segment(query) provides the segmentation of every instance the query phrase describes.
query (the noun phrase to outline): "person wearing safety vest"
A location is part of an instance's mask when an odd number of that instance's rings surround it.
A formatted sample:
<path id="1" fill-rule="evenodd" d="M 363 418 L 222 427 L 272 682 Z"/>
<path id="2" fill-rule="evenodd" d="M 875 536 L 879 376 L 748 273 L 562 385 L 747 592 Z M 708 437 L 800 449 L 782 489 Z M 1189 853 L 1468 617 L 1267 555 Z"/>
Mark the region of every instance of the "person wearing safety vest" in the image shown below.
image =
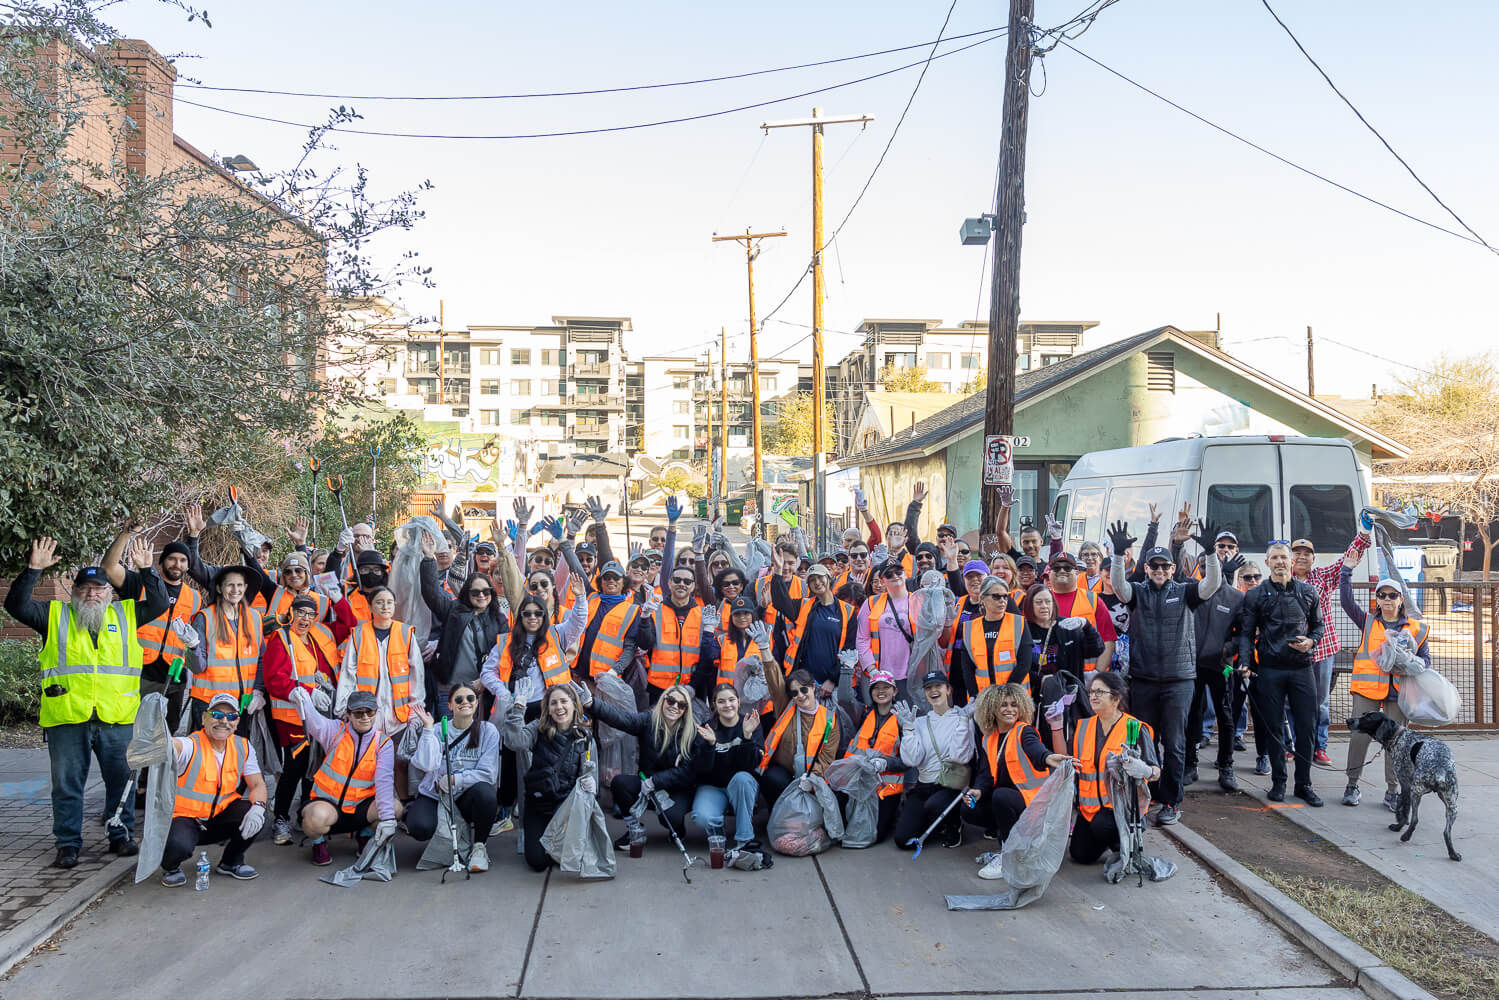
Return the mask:
<path id="1" fill-rule="evenodd" d="M 244 597 L 258 587 L 259 575 L 248 567 L 220 566 L 210 586 L 210 603 L 194 617 L 193 626 L 198 641 L 195 649 L 190 692 L 192 729 L 200 728 L 203 714 L 214 694 L 224 693 L 233 697 L 240 711 L 238 735 L 248 735 L 250 715 L 265 708 L 264 692 L 257 687 L 263 632 L 263 618 L 248 606 Z"/>
<path id="2" fill-rule="evenodd" d="M 395 594 L 387 587 L 379 586 L 367 595 L 371 619 L 356 624 L 346 645 L 333 704 L 333 715 L 341 715 L 349 697 L 357 690 L 370 692 L 376 696 L 378 707 L 377 726 L 389 737 L 397 739 L 411 720 L 411 707 L 424 699 L 425 681 L 421 645 L 412 626 L 394 619 L 396 608 Z"/>
<path id="3" fill-rule="evenodd" d="M 705 629 L 702 634 L 697 667 L 692 683 L 695 693 L 704 698 L 722 684 L 733 685 L 738 664 L 747 657 L 757 657 L 765 668 L 766 674 L 782 673 L 771 656 L 769 630 L 757 617 L 758 610 L 752 598 L 742 594 L 731 603 L 724 629 L 716 633 Z M 745 705 L 742 710 L 753 711 L 757 706 Z"/>
<path id="4" fill-rule="evenodd" d="M 187 534 L 180 540 L 188 553 L 188 573 L 205 593 L 212 594 L 213 582 L 223 567 L 204 562 L 199 552 L 199 539 L 208 523 L 203 514 L 201 504 L 192 502 L 183 509 L 183 519 Z M 246 606 L 255 614 L 263 616 L 268 608 L 262 592 L 262 584 L 266 578 L 263 568 L 242 545 L 241 552 L 244 563 L 256 572 L 251 588 L 246 592 L 244 599 Z M 294 527 L 289 533 L 294 539 L 299 535 Z"/>
<path id="5" fill-rule="evenodd" d="M 573 669 L 592 679 L 610 670 L 622 674 L 632 661 L 637 650 L 649 652 L 653 645 L 653 633 L 650 616 L 642 613 L 642 606 L 623 592 L 624 570 L 618 562 L 611 560 L 602 567 L 599 574 L 599 591 L 587 599 L 587 622 Z"/>
<path id="6" fill-rule="evenodd" d="M 806 669 L 820 685 L 823 698 L 833 697 L 838 690 L 845 662 L 850 669 L 857 663 L 858 656 L 855 646 L 856 615 L 853 607 L 834 596 L 832 572 L 825 566 L 820 563 L 809 568 L 805 581 L 808 596 L 799 600 L 793 597 L 780 578 L 772 578 L 771 596 L 780 617 L 790 622 L 787 632 L 788 641 L 783 660 L 787 674 L 794 669 Z"/>
<path id="7" fill-rule="evenodd" d="M 264 826 L 268 790 L 250 741 L 234 734 L 240 717 L 240 707 L 234 694 L 216 693 L 209 700 L 201 728 L 188 737 L 173 738 L 176 780 L 176 795 L 172 819 L 161 861 L 161 885 L 180 888 L 188 881 L 180 866 L 202 845 L 226 843 L 216 873 L 240 880 L 254 879 L 259 873 L 245 862 L 246 851 Z"/>
<path id="8" fill-rule="evenodd" d="M 385 560 L 377 551 L 366 551 L 358 554 L 356 558 L 357 576 L 357 586 L 348 590 L 347 598 L 356 621 L 361 623 L 371 620 L 370 601 L 376 591 L 386 586 L 388 579 L 388 568 Z"/>
<path id="9" fill-rule="evenodd" d="M 648 692 L 652 705 L 669 687 L 691 683 L 699 661 L 704 630 L 702 624 L 703 606 L 692 594 L 697 579 L 691 566 L 678 565 L 668 577 L 666 599 L 656 606 L 652 614 L 656 642 L 649 656 L 647 670 Z"/>
<path id="10" fill-rule="evenodd" d="M 124 755 L 140 700 L 142 653 L 137 636 L 138 621 L 158 618 L 168 606 L 165 591 L 158 577 L 150 570 L 151 548 L 143 539 L 131 546 L 131 560 L 138 569 L 142 598 L 111 599 L 111 587 L 118 594 L 126 579 L 119 560 L 131 532 L 127 530 L 108 548 L 102 567 L 85 567 L 75 577 L 70 601 L 37 602 L 30 597 L 42 572 L 59 563 L 56 540 L 46 536 L 32 541 L 27 567 L 13 583 L 5 599 L 5 609 L 15 620 L 40 634 L 43 641 L 38 654 L 41 679 L 40 725 L 45 731 L 50 766 L 53 831 L 57 849 L 54 867 L 76 867 L 82 843 L 84 795 L 91 752 L 98 761 L 105 784 L 105 802 L 118 803 L 131 774 Z M 134 796 L 127 796 L 121 805 L 122 826 L 109 827 L 110 852 L 131 857 L 139 852 L 133 837 Z"/>
<path id="11" fill-rule="evenodd" d="M 1105 769 L 1111 755 L 1124 753 L 1130 721 L 1140 722 L 1124 711 L 1127 697 L 1126 681 L 1122 674 L 1099 671 L 1088 682 L 1087 691 L 1094 717 L 1081 719 L 1073 735 L 1072 755 L 1077 768 L 1079 821 L 1075 822 L 1069 848 L 1072 859 L 1081 864 L 1094 864 L 1108 851 L 1120 849 L 1118 826 Z M 1126 764 L 1141 783 L 1159 779 L 1161 772 L 1156 752 L 1154 732 L 1147 724 L 1140 723 L 1139 757 Z"/>
<path id="12" fill-rule="evenodd" d="M 348 833 L 361 834 L 361 845 L 369 834 L 383 841 L 393 836 L 404 810 L 394 788 L 395 747 L 392 740 L 377 727 L 378 705 L 374 694 L 357 690 L 348 699 L 345 723 L 326 717 L 314 706 L 313 695 L 300 686 L 291 693 L 309 735 L 323 748 L 323 761 L 313 777 L 311 794 L 301 813 L 302 832 L 312 841 L 311 864 L 322 866 L 331 863 L 328 837 Z"/>
<path id="13" fill-rule="evenodd" d="M 1079 545 L 1078 558 L 1082 565 L 1077 580 L 1077 588 L 1091 591 L 1096 598 L 1102 595 L 1106 575 L 1103 569 L 1103 550 L 1097 543 L 1090 540 Z"/>
<path id="14" fill-rule="evenodd" d="M 957 612 L 947 634 L 944 652 L 944 661 L 949 668 L 949 679 L 960 705 L 967 703 L 972 697 L 963 678 L 961 657 L 957 655 L 963 646 L 964 634 L 969 619 L 983 617 L 984 609 L 980 588 L 989 574 L 988 565 L 981 560 L 970 560 L 959 569 L 948 573 L 950 587 L 957 598 Z M 959 672 L 952 672 L 956 663 Z"/>
<path id="15" fill-rule="evenodd" d="M 899 746 L 901 734 L 900 722 L 893 710 L 896 691 L 894 680 L 887 671 L 876 668 L 869 676 L 869 693 L 872 705 L 843 755 L 848 757 L 861 750 L 873 750 L 885 759 L 877 790 L 878 803 L 875 843 L 880 843 L 891 835 L 900 810 L 904 785 L 904 769 L 900 761 Z M 846 810 L 847 795 L 835 793 Z"/>
<path id="16" fill-rule="evenodd" d="M 282 559 L 275 581 L 267 577 L 261 578 L 259 592 L 266 600 L 265 631 L 268 635 L 276 626 L 289 621 L 293 600 L 304 596 L 315 603 L 317 612 L 316 621 L 331 624 L 335 617 L 330 597 L 312 588 L 310 561 L 304 553 L 292 551 Z M 260 569 L 257 562 L 247 562 L 253 568 Z"/>
<path id="17" fill-rule="evenodd" d="M 187 670 L 193 669 L 184 639 L 172 626 L 178 622 L 177 629 L 189 629 L 202 604 L 199 592 L 187 583 L 192 551 L 183 541 L 172 541 L 165 546 L 157 558 L 157 574 L 164 586 L 169 603 L 167 610 L 157 618 L 138 625 L 137 636 L 143 655 L 141 694 L 160 693 L 168 696 L 168 725 L 174 729 L 179 718 L 183 699 L 180 682 Z M 177 675 L 179 683 L 175 692 L 170 691 L 169 679 L 174 662 L 182 660 L 185 670 Z M 126 571 L 125 593 L 140 594 L 133 572 Z M 191 728 L 197 728 L 195 719 Z"/>
<path id="18" fill-rule="evenodd" d="M 1009 594 L 999 577 L 989 576 L 982 581 L 980 592 L 983 608 L 982 616 L 969 619 L 964 628 L 961 654 L 956 657 L 952 672 L 959 675 L 970 696 L 976 697 L 991 685 L 1011 683 L 1029 684 L 1032 665 L 1033 649 L 1024 617 L 1009 611 Z"/>
<path id="19" fill-rule="evenodd" d="M 911 615 L 908 592 L 905 585 L 906 574 L 899 561 L 889 560 L 880 567 L 878 577 L 883 591 L 869 597 L 859 612 L 856 639 L 860 672 L 865 677 L 877 666 L 890 674 L 896 683 L 899 701 L 909 698 L 907 671 L 915 630 Z"/>
<path id="20" fill-rule="evenodd" d="M 1009 682 L 984 688 L 974 703 L 973 718 L 984 738 L 979 744 L 973 784 L 966 792 L 961 818 L 983 829 L 986 837 L 1004 843 L 1020 816 L 1039 791 L 1051 768 L 1059 766 L 1068 758 L 1065 754 L 1049 753 L 1034 725 L 1035 707 L 1027 685 Z M 979 878 L 990 879 L 1002 878 L 998 851 L 979 871 Z"/>
<path id="21" fill-rule="evenodd" d="M 765 672 L 776 720 L 766 733 L 763 752 L 759 764 L 759 785 L 766 802 L 772 806 L 793 781 L 805 775 L 822 775 L 828 765 L 835 759 L 840 738 L 836 710 L 817 699 L 818 685 L 807 670 L 795 670 L 786 678 L 778 669 L 768 668 Z"/>
<path id="22" fill-rule="evenodd" d="M 352 592 L 359 584 L 358 557 L 365 552 L 373 552 L 379 557 L 375 535 L 372 526 L 364 521 L 342 528 L 334 550 L 329 555 L 325 565 L 325 572 L 336 573 L 344 593 Z M 489 556 L 492 562 L 494 551 L 492 545 L 489 550 Z"/>
<path id="23" fill-rule="evenodd" d="M 1375 613 L 1368 613 L 1355 596 L 1352 587 L 1352 574 L 1362 555 L 1351 553 L 1344 559 L 1340 581 L 1340 602 L 1345 612 L 1360 631 L 1360 642 L 1354 657 L 1349 686 L 1352 699 L 1351 718 L 1357 718 L 1370 711 L 1379 711 L 1400 724 L 1405 724 L 1406 718 L 1398 703 L 1399 677 L 1382 671 L 1376 659 L 1382 646 L 1394 636 L 1404 632 L 1414 653 L 1426 666 L 1430 667 L 1429 628 L 1423 620 L 1408 617 L 1403 586 L 1393 578 L 1380 579 L 1374 589 Z M 1351 733 L 1346 767 L 1347 783 L 1342 801 L 1344 805 L 1357 806 L 1361 798 L 1359 783 L 1367 754 L 1369 735 L 1355 730 Z M 1399 804 L 1399 790 L 1394 759 L 1385 753 L 1384 775 L 1387 789 L 1383 803 L 1393 811 Z"/>
<path id="24" fill-rule="evenodd" d="M 309 753 L 308 736 L 292 696 L 296 690 L 308 691 L 324 709 L 331 709 L 333 691 L 341 661 L 337 644 L 349 635 L 354 623 L 346 601 L 340 599 L 334 607 L 337 618 L 331 627 L 317 621 L 318 605 L 309 595 L 298 595 L 291 604 L 291 623 L 267 634 L 263 643 L 261 681 L 270 702 L 273 729 L 282 755 L 282 771 L 278 778 L 274 802 L 275 828 L 273 842 L 279 845 L 291 844 L 290 808 L 300 786 L 306 784 Z"/>
<path id="25" fill-rule="evenodd" d="M 756 603 L 761 610 L 765 624 L 771 628 L 773 652 L 786 650 L 791 619 L 778 611 L 771 594 L 772 579 L 779 581 L 793 603 L 802 600 L 806 593 L 803 579 L 796 574 L 801 559 L 795 545 L 791 541 L 784 539 L 776 544 L 773 566 L 753 582 L 753 595 Z"/>
<path id="26" fill-rule="evenodd" d="M 1079 586 L 1078 562 L 1065 552 L 1059 552 L 1052 556 L 1049 565 L 1049 587 L 1056 602 L 1056 616 L 1059 621 L 1071 617 L 1081 617 L 1097 630 L 1104 643 L 1103 651 L 1095 660 L 1087 662 L 1085 669 L 1094 669 L 1097 664 L 1112 664 L 1114 647 L 1117 637 L 1112 618 L 1097 593 L 1086 587 Z"/>

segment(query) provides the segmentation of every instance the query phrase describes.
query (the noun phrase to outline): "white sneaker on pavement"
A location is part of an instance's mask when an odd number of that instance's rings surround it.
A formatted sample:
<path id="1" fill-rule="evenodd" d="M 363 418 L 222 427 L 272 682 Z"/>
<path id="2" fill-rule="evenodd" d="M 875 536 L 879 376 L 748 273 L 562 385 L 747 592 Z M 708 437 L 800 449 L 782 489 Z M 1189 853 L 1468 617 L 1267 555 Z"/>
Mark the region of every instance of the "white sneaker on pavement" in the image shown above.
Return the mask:
<path id="1" fill-rule="evenodd" d="M 480 873 L 489 871 L 489 860 L 485 843 L 476 843 L 473 847 L 469 858 L 468 869 L 470 873 Z"/>
<path id="2" fill-rule="evenodd" d="M 1002 857 L 997 853 L 994 858 L 981 869 L 978 874 L 978 878 L 989 880 L 1001 879 L 1003 877 L 1002 870 Z"/>

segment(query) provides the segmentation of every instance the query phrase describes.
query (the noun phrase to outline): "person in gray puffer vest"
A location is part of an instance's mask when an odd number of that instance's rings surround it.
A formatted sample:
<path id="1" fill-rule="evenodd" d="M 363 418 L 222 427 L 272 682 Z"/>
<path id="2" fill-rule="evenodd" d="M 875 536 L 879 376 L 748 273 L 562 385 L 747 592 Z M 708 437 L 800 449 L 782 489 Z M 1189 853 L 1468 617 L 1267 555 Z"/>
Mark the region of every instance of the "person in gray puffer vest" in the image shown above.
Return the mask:
<path id="1" fill-rule="evenodd" d="M 1151 727 L 1161 748 L 1162 774 L 1152 795 L 1163 804 L 1155 819 L 1160 826 L 1178 822 L 1185 762 L 1186 727 L 1197 674 L 1195 609 L 1220 589 L 1221 568 L 1217 559 L 1207 560 L 1202 581 L 1175 581 L 1175 563 L 1168 548 L 1156 547 L 1146 551 L 1142 559 L 1148 573 L 1145 582 L 1132 584 L 1127 579 L 1122 557 L 1111 564 L 1111 583 L 1120 601 L 1130 607 L 1130 712 Z M 1108 532 L 1115 553 L 1126 553 L 1136 540 L 1128 535 L 1128 524 L 1116 521 Z M 1212 551 L 1213 537 L 1205 529 L 1193 536 L 1206 551 Z"/>

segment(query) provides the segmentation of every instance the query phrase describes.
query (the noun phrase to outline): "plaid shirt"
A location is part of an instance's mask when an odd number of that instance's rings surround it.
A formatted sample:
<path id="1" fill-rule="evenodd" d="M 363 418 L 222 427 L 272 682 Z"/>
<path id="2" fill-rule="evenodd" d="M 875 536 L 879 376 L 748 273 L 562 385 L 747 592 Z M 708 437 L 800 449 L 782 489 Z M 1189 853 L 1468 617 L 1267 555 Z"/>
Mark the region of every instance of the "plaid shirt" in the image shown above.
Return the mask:
<path id="1" fill-rule="evenodd" d="M 1343 563 L 1341 558 L 1335 563 L 1311 570 L 1305 581 L 1318 592 L 1321 616 L 1325 626 L 1323 635 L 1311 654 L 1314 662 L 1335 656 L 1341 648 L 1332 616 L 1332 595 L 1337 592 Z M 1344 559 L 1350 555 L 1361 558 L 1363 554 L 1371 545 L 1366 535 L 1359 533 L 1354 538 L 1345 553 Z"/>

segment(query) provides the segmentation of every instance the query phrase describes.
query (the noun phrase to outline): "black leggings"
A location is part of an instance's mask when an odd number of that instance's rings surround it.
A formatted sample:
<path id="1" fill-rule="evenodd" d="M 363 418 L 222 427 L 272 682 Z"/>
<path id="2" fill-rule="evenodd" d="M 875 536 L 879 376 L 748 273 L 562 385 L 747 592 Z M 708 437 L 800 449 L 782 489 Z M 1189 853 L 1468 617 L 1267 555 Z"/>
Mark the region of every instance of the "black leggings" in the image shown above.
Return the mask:
<path id="1" fill-rule="evenodd" d="M 505 746 L 501 750 L 500 765 L 500 779 L 498 785 L 498 805 L 508 809 L 515 805 L 519 784 L 515 750 Z M 539 719 L 542 702 L 536 701 L 527 705 L 524 720 L 528 722 Z"/>
<path id="2" fill-rule="evenodd" d="M 293 750 L 300 742 L 281 749 L 282 773 L 277 779 L 274 800 L 274 816 L 278 818 L 289 819 L 293 802 L 300 788 L 304 793 L 307 789 L 307 766 L 311 749 L 310 744 L 303 747 L 300 752 L 293 756 Z"/>
<path id="3" fill-rule="evenodd" d="M 921 836 L 926 830 L 960 793 L 960 790 L 952 789 L 933 784 L 919 783 L 907 794 L 905 803 L 895 824 L 894 835 L 896 846 L 906 850 L 914 846 L 910 842 Z M 954 829 L 961 822 L 957 809 L 947 815 L 940 830 L 933 832 L 940 837 Z"/>
<path id="4" fill-rule="evenodd" d="M 1070 842 L 1070 853 L 1074 861 L 1080 864 L 1092 864 L 1097 862 L 1107 850 L 1120 850 L 1119 834 L 1114 811 L 1108 807 L 1102 807 L 1090 821 L 1078 813 Z"/>
<path id="5" fill-rule="evenodd" d="M 963 820 L 995 833 L 1001 842 L 1006 839 L 1025 808 L 1024 800 L 1019 790 L 1009 787 L 997 787 L 982 796 L 974 806 L 963 805 L 959 807 Z"/>
<path id="6" fill-rule="evenodd" d="M 554 805 L 542 805 L 537 799 L 528 799 L 521 814 L 525 861 L 535 871 L 544 871 L 552 864 L 552 860 L 540 841 L 558 806 Z"/>
<path id="7" fill-rule="evenodd" d="M 179 869 L 182 862 L 190 858 L 197 847 L 207 844 L 226 843 L 220 863 L 229 866 L 243 864 L 246 850 L 255 838 L 241 838 L 239 827 L 252 804 L 243 797 L 228 805 L 215 816 L 201 824 L 195 819 L 184 817 L 172 818 L 161 864 L 162 870 L 168 872 Z"/>
<path id="8" fill-rule="evenodd" d="M 614 802 L 626 814 L 633 807 L 641 793 L 642 781 L 637 775 L 621 773 L 611 780 L 610 789 Z M 672 806 L 666 812 L 662 820 L 664 826 L 669 819 L 670 827 L 680 836 L 684 835 L 686 816 L 692 805 L 692 795 L 690 791 L 666 792 L 672 798 Z"/>
<path id="9" fill-rule="evenodd" d="M 459 815 L 472 825 L 474 843 L 482 843 L 489 837 L 499 809 L 495 786 L 482 781 L 471 786 L 457 796 L 456 805 Z M 405 818 L 408 832 L 413 839 L 426 842 L 433 836 L 437 828 L 439 812 L 439 801 L 420 793 L 407 807 Z"/>

